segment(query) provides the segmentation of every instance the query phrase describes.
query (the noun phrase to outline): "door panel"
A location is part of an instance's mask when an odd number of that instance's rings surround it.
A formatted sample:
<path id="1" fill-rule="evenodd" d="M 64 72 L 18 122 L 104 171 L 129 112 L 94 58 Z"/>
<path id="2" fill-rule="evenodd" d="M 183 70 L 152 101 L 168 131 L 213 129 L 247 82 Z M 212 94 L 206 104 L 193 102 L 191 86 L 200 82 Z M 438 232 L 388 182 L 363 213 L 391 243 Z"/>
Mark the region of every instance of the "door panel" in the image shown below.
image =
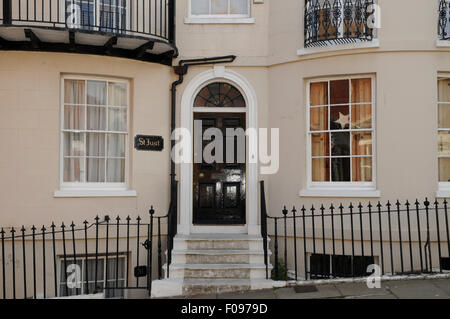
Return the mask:
<path id="1" fill-rule="evenodd" d="M 238 160 L 238 137 L 234 136 L 227 136 L 227 128 L 241 128 L 245 130 L 245 113 L 194 113 L 194 120 L 202 120 L 202 126 L 203 134 L 209 127 L 216 127 L 223 133 L 223 147 L 224 153 L 223 163 L 204 163 L 194 163 L 193 178 L 193 192 L 194 196 L 193 213 L 194 218 L 193 223 L 197 225 L 241 225 L 246 223 L 245 216 L 245 202 L 246 170 L 245 157 L 246 152 L 245 139 L 242 141 L 244 149 L 241 158 L 241 164 Z M 234 140 L 233 151 L 234 155 L 229 159 L 233 159 L 232 163 L 227 163 L 227 145 L 226 140 Z M 202 150 L 213 141 L 202 141 Z"/>

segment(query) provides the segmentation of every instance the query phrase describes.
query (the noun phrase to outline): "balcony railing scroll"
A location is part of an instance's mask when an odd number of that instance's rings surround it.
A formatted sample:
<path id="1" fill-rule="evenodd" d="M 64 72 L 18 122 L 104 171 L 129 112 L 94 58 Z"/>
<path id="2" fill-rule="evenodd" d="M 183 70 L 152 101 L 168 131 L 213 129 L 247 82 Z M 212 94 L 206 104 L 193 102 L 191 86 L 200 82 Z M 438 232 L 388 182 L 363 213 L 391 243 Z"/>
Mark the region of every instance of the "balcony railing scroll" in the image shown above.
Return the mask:
<path id="1" fill-rule="evenodd" d="M 440 0 L 439 3 L 439 8 L 438 29 L 438 39 L 441 40 L 450 40 L 450 1 L 448 0 Z"/>
<path id="2" fill-rule="evenodd" d="M 311 47 L 351 43 L 363 41 L 372 41 L 375 36 L 374 20 L 377 13 L 376 11 L 375 0 L 305 0 L 304 19 L 304 42 L 305 48 Z"/>

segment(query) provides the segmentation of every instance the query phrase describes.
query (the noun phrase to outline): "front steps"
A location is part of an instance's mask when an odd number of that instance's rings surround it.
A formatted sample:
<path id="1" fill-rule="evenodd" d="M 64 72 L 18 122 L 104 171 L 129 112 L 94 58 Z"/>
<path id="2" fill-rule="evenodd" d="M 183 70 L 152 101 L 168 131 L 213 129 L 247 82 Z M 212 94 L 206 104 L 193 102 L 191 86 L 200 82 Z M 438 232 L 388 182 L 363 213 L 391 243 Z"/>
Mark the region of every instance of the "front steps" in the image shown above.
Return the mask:
<path id="1" fill-rule="evenodd" d="M 189 236 L 177 235 L 174 239 L 174 248 L 172 252 L 172 263 L 169 268 L 170 278 L 153 282 L 152 297 L 189 296 L 204 294 L 210 294 L 270 288 L 276 286 L 284 286 L 284 282 L 279 283 L 266 279 L 266 268 L 264 261 L 263 241 L 261 237 L 237 234 L 194 234 Z M 270 274 L 272 268 L 269 264 L 268 270 Z M 164 265 L 165 272 L 167 275 L 167 265 Z"/>

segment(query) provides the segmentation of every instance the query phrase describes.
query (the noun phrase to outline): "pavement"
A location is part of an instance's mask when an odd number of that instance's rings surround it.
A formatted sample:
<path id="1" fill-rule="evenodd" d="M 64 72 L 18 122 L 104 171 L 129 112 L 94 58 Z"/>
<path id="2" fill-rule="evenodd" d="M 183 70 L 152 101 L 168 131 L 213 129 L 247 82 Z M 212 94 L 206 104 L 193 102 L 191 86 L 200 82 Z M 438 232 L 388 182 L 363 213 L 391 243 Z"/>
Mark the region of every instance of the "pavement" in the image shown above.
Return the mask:
<path id="1" fill-rule="evenodd" d="M 443 279 L 423 279 L 407 280 L 381 281 L 381 288 L 368 288 L 366 282 L 353 282 L 305 285 L 254 291 L 194 296 L 187 299 L 450 299 L 450 277 Z"/>

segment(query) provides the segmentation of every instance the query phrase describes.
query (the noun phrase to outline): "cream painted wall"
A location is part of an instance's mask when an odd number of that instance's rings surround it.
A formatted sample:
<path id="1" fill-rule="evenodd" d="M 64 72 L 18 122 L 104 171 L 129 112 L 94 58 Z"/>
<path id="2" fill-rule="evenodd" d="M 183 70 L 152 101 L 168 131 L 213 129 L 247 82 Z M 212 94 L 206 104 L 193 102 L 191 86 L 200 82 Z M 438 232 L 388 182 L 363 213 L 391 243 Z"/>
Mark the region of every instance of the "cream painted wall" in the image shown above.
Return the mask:
<path id="1" fill-rule="evenodd" d="M 297 56 L 297 50 L 303 47 L 303 0 L 267 1 L 262 4 L 252 4 L 252 15 L 255 19 L 255 24 L 184 24 L 187 13 L 187 1 L 177 1 L 177 44 L 182 58 L 192 58 L 236 54 L 238 59 L 228 67 L 246 77 L 256 91 L 258 102 L 258 119 L 260 127 L 279 127 L 281 135 L 280 172 L 275 175 L 259 177 L 266 180 L 267 199 L 271 212 L 278 212 L 282 204 L 309 204 L 313 202 L 336 202 L 342 199 L 298 198 L 298 191 L 306 186 L 306 135 L 305 120 L 306 112 L 305 83 L 308 78 L 353 74 L 371 74 L 376 75 L 377 185 L 382 194 L 381 200 L 434 196 L 437 186 L 436 135 L 436 78 L 438 72 L 450 72 L 449 48 L 436 48 L 437 1 L 423 0 L 379 0 L 381 10 L 382 28 L 379 32 L 380 48 L 335 51 L 332 45 L 329 52 Z M 0 183 L 3 225 L 47 222 L 51 219 L 86 218 L 98 213 L 144 214 L 152 203 L 161 214 L 166 211 L 168 203 L 168 147 L 161 153 L 132 152 L 131 167 L 132 188 L 138 191 L 138 198 L 102 198 L 78 199 L 53 198 L 53 192 L 58 188 L 59 108 L 59 80 L 61 72 L 124 77 L 132 80 L 132 135 L 139 133 L 163 135 L 167 146 L 170 142 L 169 137 L 170 113 L 169 84 L 176 78 L 170 68 L 153 64 L 115 58 L 66 54 L 12 52 L 0 52 L 0 130 L 1 148 L 0 167 L 2 179 Z M 191 79 L 209 67 L 191 67 L 183 84 L 178 88 L 177 120 L 180 114 L 180 100 L 184 89 Z M 38 142 L 29 139 L 31 132 Z"/>
<path id="2" fill-rule="evenodd" d="M 77 224 L 85 219 L 91 220 L 95 215 L 126 216 L 146 215 L 153 204 L 158 214 L 166 214 L 168 206 L 169 164 L 169 148 L 166 146 L 163 152 L 138 152 L 133 150 L 133 136 L 138 134 L 162 135 L 167 146 L 170 142 L 170 111 L 169 84 L 171 80 L 171 68 L 161 65 L 116 58 L 70 54 L 14 52 L 0 52 L 0 212 L 1 227 L 22 225 L 59 223 L 63 221 L 70 223 L 73 219 Z M 137 197 L 123 198 L 54 198 L 54 191 L 59 189 L 60 89 L 61 74 L 80 74 L 100 76 L 128 78 L 131 83 L 131 127 L 129 132 L 130 168 L 131 188 L 139 193 Z"/>

